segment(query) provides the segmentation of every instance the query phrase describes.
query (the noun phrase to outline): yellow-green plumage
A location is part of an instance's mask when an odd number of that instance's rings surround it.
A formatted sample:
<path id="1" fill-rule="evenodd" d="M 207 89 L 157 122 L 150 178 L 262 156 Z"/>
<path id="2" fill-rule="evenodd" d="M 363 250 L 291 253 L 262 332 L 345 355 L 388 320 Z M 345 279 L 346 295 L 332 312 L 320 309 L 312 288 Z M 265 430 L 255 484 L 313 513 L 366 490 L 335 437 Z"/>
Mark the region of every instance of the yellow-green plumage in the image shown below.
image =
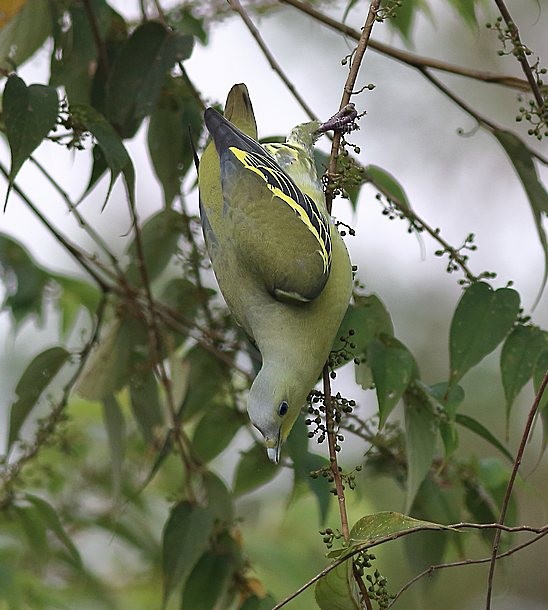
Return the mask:
<path id="1" fill-rule="evenodd" d="M 352 284 L 351 266 L 344 243 L 328 215 L 322 190 L 316 174 L 312 153 L 317 124 L 309 123 L 295 128 L 285 144 L 258 145 L 255 120 L 245 85 L 235 85 L 228 95 L 224 118 L 212 109 L 206 110 L 205 119 L 212 138 L 202 156 L 199 167 L 200 208 L 206 244 L 221 291 L 234 317 L 255 342 L 261 353 L 263 364 L 251 388 L 248 401 L 248 411 L 252 422 L 263 434 L 269 457 L 278 462 L 281 443 L 285 440 L 328 356 L 350 297 Z"/>

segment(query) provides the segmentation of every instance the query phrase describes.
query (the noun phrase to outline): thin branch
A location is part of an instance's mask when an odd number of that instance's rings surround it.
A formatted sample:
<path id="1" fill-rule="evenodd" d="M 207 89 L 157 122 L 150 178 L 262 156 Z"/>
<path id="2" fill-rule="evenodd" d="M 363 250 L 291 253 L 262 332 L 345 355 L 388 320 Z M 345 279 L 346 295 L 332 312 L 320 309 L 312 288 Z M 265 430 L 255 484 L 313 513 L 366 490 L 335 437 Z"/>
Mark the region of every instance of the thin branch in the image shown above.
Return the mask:
<path id="1" fill-rule="evenodd" d="M 148 306 L 148 319 L 153 359 L 156 365 L 160 380 L 166 395 L 166 402 L 171 421 L 176 444 L 179 450 L 182 461 L 188 473 L 191 471 L 196 461 L 189 448 L 189 443 L 178 419 L 176 406 L 173 397 L 172 384 L 165 367 L 163 353 L 165 347 L 156 316 L 153 297 L 147 270 L 138 215 L 133 199 L 128 193 L 128 203 L 133 229 L 135 236 L 137 266 L 140 274 Z M 189 484 L 187 491 L 191 496 L 191 488 Z"/>
<path id="2" fill-rule="evenodd" d="M 86 258 L 93 258 L 89 255 L 85 255 L 77 247 L 58 231 L 38 209 L 19 187 L 14 181 L 12 188 L 55 238 L 71 255 L 79 264 L 95 281 L 103 292 L 107 292 L 110 288 L 103 278 L 95 271 Z M 0 171 L 9 181 L 9 174 L 3 164 L 0 164 Z"/>
<path id="3" fill-rule="evenodd" d="M 259 32 L 249 17 L 249 16 L 238 0 L 228 0 L 229 5 L 233 11 L 239 14 L 251 34 L 257 43 L 271 67 L 278 75 L 311 120 L 318 120 L 316 115 L 299 93 L 296 88 L 286 75 L 283 70 L 270 51 Z"/>
<path id="4" fill-rule="evenodd" d="M 357 545 L 323 569 L 297 590 L 285 598 L 273 607 L 272 610 L 279 610 L 324 576 L 355 555 L 363 551 L 400 538 L 422 531 L 432 531 L 432 527 L 416 527 L 390 534 L 376 539 L 374 542 Z M 534 543 L 548 534 L 548 524 L 543 527 L 538 529 L 539 534 L 530 540 L 517 546 L 497 557 L 505 557 L 514 553 Z M 472 526 L 482 529 L 505 529 L 506 526 L 502 526 L 498 523 L 490 524 L 482 524 L 456 523 L 458 524 L 443 526 L 449 530 Z M 467 565 L 471 563 L 485 563 L 489 561 L 489 557 L 478 560 L 467 560 L 453 564 L 443 564 L 443 567 L 450 567 L 460 565 Z M 522 531 L 537 531 L 537 528 L 531 528 L 527 526 L 511 528 L 513 532 Z M 344 552 L 346 549 L 340 549 Z M 425 575 L 429 571 L 425 571 Z"/>
<path id="5" fill-rule="evenodd" d="M 523 456 L 528 439 L 546 387 L 548 384 L 548 371 L 546 371 L 529 413 L 521 440 L 515 459 L 514 464 L 502 504 L 498 522 L 501 526 L 505 519 L 515 481 Z M 485 610 L 490 610 L 493 586 L 493 581 L 497 556 L 501 535 L 501 528 L 496 530 L 493 542 L 491 558 L 488 579 Z"/>
<path id="6" fill-rule="evenodd" d="M 467 278 L 472 282 L 476 281 L 478 278 L 471 270 L 468 266 L 463 256 L 442 237 L 439 229 L 431 226 L 419 216 L 407 205 L 402 201 L 395 199 L 393 194 L 384 189 L 381 185 L 368 181 L 371 184 L 381 193 L 390 200 L 402 215 L 406 218 L 414 225 L 424 230 L 436 241 L 443 247 L 444 251 L 449 254 L 451 260 L 458 264 Z"/>
<path id="7" fill-rule="evenodd" d="M 79 225 L 88 235 L 103 251 L 109 258 L 118 276 L 122 278 L 123 274 L 118 261 L 114 254 L 110 250 L 108 246 L 101 236 L 87 223 L 80 213 L 77 207 L 72 201 L 65 190 L 61 186 L 38 160 L 31 156 L 30 160 L 39 170 L 55 189 L 64 200 L 67 206 L 76 219 Z"/>
<path id="8" fill-rule="evenodd" d="M 419 580 L 426 576 L 430 576 L 436 571 L 447 568 L 457 567 L 487 563 L 491 561 L 491 557 L 485 557 L 487 558 L 464 560 L 433 565 L 418 574 L 406 583 L 395 595 L 388 607 L 392 607 L 400 596 Z M 525 542 L 515 546 L 507 551 L 496 556 L 496 560 L 507 557 L 535 543 L 548 534 L 548 527 L 542 530 L 538 535 Z"/>
<path id="9" fill-rule="evenodd" d="M 529 84 L 525 80 L 510 76 L 501 75 L 488 71 L 482 71 L 455 65 L 432 58 L 422 56 L 398 49 L 374 40 L 369 40 L 369 47 L 378 52 L 415 68 L 429 68 L 470 78 L 488 83 L 492 83 L 525 91 L 529 91 Z M 290 5 L 327 26 L 358 41 L 362 33 L 320 12 L 311 5 L 300 0 L 280 0 L 281 3 Z"/>
<path id="10" fill-rule="evenodd" d="M 521 65 L 535 99 L 539 108 L 542 109 L 545 105 L 545 101 L 539 87 L 531 68 L 527 60 L 523 44 L 521 41 L 518 29 L 509 12 L 503 0 L 494 0 L 510 32 L 514 48 L 514 53 Z"/>

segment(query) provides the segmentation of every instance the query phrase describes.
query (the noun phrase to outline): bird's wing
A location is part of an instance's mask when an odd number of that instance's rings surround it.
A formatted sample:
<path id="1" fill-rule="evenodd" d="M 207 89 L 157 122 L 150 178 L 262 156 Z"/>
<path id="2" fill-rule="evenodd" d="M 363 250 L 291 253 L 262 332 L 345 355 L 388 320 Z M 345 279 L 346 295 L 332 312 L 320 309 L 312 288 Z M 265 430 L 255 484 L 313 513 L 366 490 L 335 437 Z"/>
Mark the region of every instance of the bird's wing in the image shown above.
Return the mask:
<path id="1" fill-rule="evenodd" d="M 212 225 L 221 248 L 228 247 L 236 249 L 244 266 L 260 278 L 269 292 L 278 299 L 309 302 L 320 294 L 328 278 L 331 264 L 331 241 L 329 220 L 312 198 L 301 191 L 294 182 L 279 166 L 271 155 L 254 140 L 238 129 L 213 109 L 207 109 L 205 115 L 206 124 L 213 139 L 220 162 L 220 172 L 223 207 L 218 226 Z"/>

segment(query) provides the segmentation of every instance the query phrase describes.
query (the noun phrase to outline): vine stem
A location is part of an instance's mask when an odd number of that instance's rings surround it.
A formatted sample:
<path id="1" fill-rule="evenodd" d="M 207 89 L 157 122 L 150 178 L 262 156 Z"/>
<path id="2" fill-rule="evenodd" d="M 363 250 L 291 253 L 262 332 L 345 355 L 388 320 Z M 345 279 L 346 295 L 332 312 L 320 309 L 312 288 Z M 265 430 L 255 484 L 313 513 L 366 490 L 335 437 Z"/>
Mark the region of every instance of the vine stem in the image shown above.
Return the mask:
<path id="1" fill-rule="evenodd" d="M 510 478 L 508 482 L 498 521 L 498 525 L 503 525 L 506 515 L 513 488 L 529 436 L 545 390 L 548 383 L 548 371 L 546 371 L 536 395 L 528 416 L 525 427 L 515 459 Z M 493 587 L 493 582 L 497 556 L 502 531 L 499 527 L 495 532 L 492 548 L 487 585 L 486 603 L 485 610 L 491 610 L 491 603 Z"/>

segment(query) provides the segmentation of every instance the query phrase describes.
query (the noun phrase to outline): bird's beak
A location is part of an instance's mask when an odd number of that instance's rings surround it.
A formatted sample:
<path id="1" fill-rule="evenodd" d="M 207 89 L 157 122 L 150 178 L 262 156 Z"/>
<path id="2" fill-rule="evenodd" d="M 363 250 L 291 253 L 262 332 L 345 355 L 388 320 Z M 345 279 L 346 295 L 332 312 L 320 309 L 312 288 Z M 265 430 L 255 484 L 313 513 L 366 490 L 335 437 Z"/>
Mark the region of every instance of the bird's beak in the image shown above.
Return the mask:
<path id="1" fill-rule="evenodd" d="M 278 464 L 279 462 L 281 446 L 281 430 L 275 439 L 266 439 L 265 442 L 268 457 L 274 464 Z"/>

